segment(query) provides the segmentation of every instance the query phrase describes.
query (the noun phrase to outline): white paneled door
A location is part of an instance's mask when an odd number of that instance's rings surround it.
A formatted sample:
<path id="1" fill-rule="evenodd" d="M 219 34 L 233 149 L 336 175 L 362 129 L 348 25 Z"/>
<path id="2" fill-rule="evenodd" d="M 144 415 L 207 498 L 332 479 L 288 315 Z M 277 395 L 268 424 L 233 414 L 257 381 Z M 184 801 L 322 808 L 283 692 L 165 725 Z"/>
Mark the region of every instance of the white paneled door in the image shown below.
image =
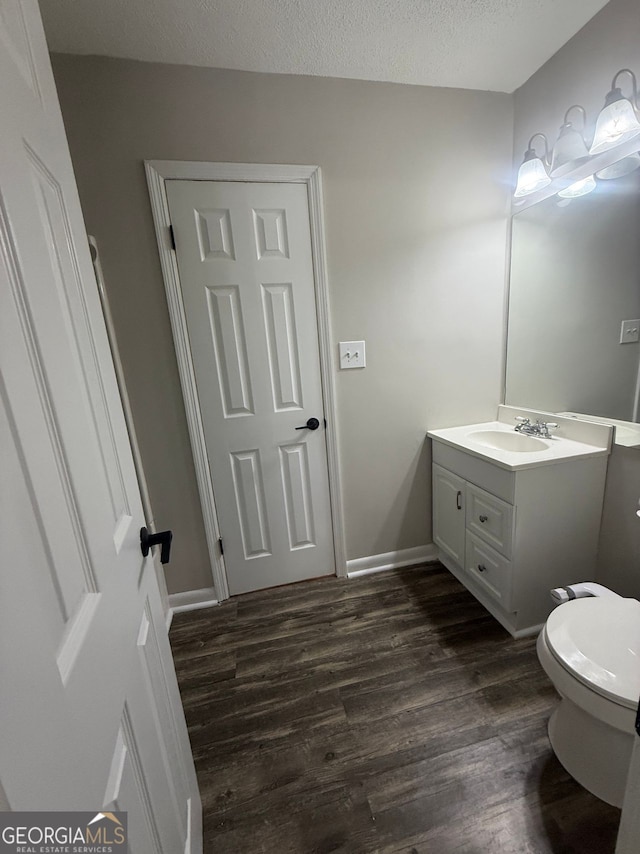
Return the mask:
<path id="1" fill-rule="evenodd" d="M 223 544 L 229 589 L 234 594 L 335 573 L 325 434 L 307 192 L 305 184 L 167 180 L 166 185 L 189 338 Z"/>
<path id="2" fill-rule="evenodd" d="M 0 578 L 0 800 L 14 810 L 127 810 L 131 852 L 165 854 L 202 851 L 200 801 L 153 562 L 141 554 L 142 505 L 38 7 L 35 0 L 0 0 L 0 447 L 2 453 L 0 531 L 2 567 Z"/>

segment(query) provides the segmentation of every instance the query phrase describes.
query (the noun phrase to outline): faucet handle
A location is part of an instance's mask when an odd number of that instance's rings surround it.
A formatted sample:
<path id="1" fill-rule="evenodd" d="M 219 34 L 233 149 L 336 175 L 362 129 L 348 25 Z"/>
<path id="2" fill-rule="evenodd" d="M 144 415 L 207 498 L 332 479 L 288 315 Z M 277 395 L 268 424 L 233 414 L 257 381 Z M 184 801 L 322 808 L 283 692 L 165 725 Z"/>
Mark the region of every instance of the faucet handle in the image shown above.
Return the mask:
<path id="1" fill-rule="evenodd" d="M 531 423 L 529 418 L 527 417 L 519 416 L 515 416 L 515 420 L 524 424 L 529 424 Z"/>
<path id="2" fill-rule="evenodd" d="M 537 421 L 537 424 L 540 435 L 544 438 L 552 438 L 551 430 L 557 428 L 558 424 L 554 422 Z"/>

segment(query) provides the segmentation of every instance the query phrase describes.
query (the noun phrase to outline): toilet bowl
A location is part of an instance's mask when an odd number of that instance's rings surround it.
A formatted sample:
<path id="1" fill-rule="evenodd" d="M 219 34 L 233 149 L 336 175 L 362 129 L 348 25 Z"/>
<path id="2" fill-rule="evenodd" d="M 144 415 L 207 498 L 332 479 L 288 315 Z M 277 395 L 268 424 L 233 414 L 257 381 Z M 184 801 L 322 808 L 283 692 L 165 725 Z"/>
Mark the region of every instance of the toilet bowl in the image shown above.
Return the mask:
<path id="1" fill-rule="evenodd" d="M 537 653 L 541 664 L 562 699 L 549 720 L 549 738 L 556 756 L 571 776 L 592 793 L 609 804 L 621 807 L 633 742 L 634 725 L 640 696 L 640 601 L 613 595 L 602 598 L 579 598 L 563 603 L 552 612 L 538 638 Z"/>

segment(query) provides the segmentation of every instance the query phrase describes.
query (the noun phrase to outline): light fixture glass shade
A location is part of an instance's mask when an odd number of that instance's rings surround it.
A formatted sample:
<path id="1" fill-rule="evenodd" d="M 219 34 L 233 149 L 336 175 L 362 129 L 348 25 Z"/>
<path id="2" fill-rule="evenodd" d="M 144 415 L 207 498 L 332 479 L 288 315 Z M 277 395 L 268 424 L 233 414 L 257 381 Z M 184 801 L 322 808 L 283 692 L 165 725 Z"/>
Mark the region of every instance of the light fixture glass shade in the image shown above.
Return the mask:
<path id="1" fill-rule="evenodd" d="M 631 173 L 640 167 L 640 153 L 636 152 L 597 172 L 597 177 L 606 180 L 618 178 Z"/>
<path id="2" fill-rule="evenodd" d="M 590 156 L 582 134 L 570 126 L 564 125 L 553 150 L 550 172 L 552 178 L 563 176 L 588 160 Z"/>
<path id="3" fill-rule="evenodd" d="M 584 179 L 578 181 L 558 193 L 558 196 L 565 199 L 570 199 L 579 197 L 587 194 L 593 191 L 596 187 L 596 181 L 593 175 L 591 175 Z"/>
<path id="4" fill-rule="evenodd" d="M 609 150 L 640 135 L 640 123 L 631 102 L 620 95 L 617 99 L 605 104 L 597 119 L 594 138 L 590 151 L 591 155 L 598 154 Z"/>
<path id="5" fill-rule="evenodd" d="M 519 198 L 526 196 L 547 186 L 552 182 L 541 159 L 535 156 L 525 160 L 520 167 L 514 197 Z"/>

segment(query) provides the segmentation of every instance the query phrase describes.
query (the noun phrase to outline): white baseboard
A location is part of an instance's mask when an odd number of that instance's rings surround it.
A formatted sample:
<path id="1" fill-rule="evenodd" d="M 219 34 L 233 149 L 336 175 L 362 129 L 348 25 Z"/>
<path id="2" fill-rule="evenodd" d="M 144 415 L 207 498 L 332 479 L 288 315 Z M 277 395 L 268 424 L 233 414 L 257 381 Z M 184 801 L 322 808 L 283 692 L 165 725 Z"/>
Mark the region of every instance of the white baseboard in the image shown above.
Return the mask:
<path id="1" fill-rule="evenodd" d="M 438 550 L 435 543 L 406 549 L 399 550 L 347 561 L 347 578 L 353 578 L 430 561 L 435 561 L 438 556 Z"/>
<path id="2" fill-rule="evenodd" d="M 196 610 L 218 605 L 219 601 L 216 597 L 214 588 L 211 587 L 202 589 L 177 593 L 169 595 L 169 608 L 167 616 L 167 628 L 169 628 L 174 614 L 189 611 Z"/>

